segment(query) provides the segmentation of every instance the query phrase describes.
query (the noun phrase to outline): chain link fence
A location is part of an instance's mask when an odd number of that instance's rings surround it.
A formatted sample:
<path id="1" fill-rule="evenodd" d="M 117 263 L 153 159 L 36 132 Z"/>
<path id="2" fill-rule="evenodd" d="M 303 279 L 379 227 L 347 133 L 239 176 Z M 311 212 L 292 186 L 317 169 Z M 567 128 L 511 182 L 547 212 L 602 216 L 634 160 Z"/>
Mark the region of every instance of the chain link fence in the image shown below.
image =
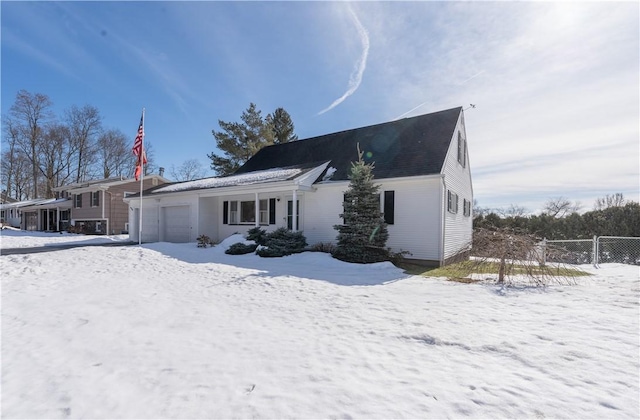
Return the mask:
<path id="1" fill-rule="evenodd" d="M 545 261 L 566 264 L 597 264 L 596 259 L 596 239 L 558 240 L 544 240 L 543 245 L 545 252 Z M 555 252 L 547 252 L 552 250 Z"/>
<path id="2" fill-rule="evenodd" d="M 606 263 L 619 263 L 636 265 L 640 265 L 640 238 L 636 237 L 623 237 L 601 236 L 597 238 L 596 246 L 597 250 L 596 255 L 597 259 L 595 264 Z"/>
<path id="3" fill-rule="evenodd" d="M 605 236 L 595 237 L 591 239 L 561 240 L 543 240 L 541 245 L 544 250 L 545 262 L 555 262 L 569 264 L 591 264 L 595 265 L 603 263 L 619 263 L 635 265 L 640 265 L 640 237 L 623 237 Z M 555 251 L 552 253 L 546 251 L 551 249 Z"/>

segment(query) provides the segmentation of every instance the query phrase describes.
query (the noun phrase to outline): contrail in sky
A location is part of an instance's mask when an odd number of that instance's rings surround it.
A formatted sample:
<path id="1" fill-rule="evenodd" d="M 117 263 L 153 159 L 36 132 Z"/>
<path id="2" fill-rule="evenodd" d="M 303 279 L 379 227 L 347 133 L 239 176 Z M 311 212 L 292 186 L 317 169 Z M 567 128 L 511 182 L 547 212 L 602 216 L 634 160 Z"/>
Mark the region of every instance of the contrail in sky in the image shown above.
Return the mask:
<path id="1" fill-rule="evenodd" d="M 461 85 L 473 79 L 483 73 L 484 73 L 484 70 L 483 70 L 478 73 L 463 81 L 458 84 Z"/>
<path id="2" fill-rule="evenodd" d="M 399 116 L 395 118 L 394 117 L 394 121 L 401 118 L 419 108 L 428 103 L 428 101 L 426 101 L 406 112 Z"/>
<path id="3" fill-rule="evenodd" d="M 352 19 L 355 24 L 362 43 L 363 48 L 361 56 L 350 76 L 348 87 L 347 91 L 339 98 L 335 100 L 332 104 L 318 113 L 317 115 L 320 115 L 332 109 L 344 101 L 348 97 L 354 93 L 358 88 L 361 82 L 366 66 L 369 49 L 370 46 L 368 33 L 361 23 L 354 11 L 349 7 Z"/>
<path id="4" fill-rule="evenodd" d="M 421 107 L 429 102 L 430 101 L 427 101 L 422 103 L 408 111 L 393 119 L 394 121 L 399 119 L 403 117 Z M 463 84 L 467 82 L 484 73 L 484 70 L 483 70 L 463 81 L 459 83 L 458 82 L 458 86 Z"/>

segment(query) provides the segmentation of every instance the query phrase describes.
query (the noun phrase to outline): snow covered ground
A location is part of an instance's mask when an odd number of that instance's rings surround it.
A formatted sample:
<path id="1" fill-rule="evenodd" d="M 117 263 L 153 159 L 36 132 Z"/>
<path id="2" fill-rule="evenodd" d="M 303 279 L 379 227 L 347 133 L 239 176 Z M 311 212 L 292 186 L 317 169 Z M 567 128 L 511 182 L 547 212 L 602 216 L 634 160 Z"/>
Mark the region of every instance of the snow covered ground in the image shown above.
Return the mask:
<path id="1" fill-rule="evenodd" d="M 579 285 L 505 289 L 489 284 L 462 284 L 439 279 L 408 276 L 390 264 L 356 265 L 337 261 L 323 253 L 307 253 L 276 259 L 225 255 L 221 246 L 203 249 L 191 244 L 161 243 L 120 247 L 84 247 L 45 253 L 1 256 L 2 296 L 2 418 L 67 418 L 154 419 L 175 418 L 559 418 L 605 419 L 640 418 L 639 267 L 619 265 L 583 266 L 595 275 L 577 280 Z M 36 246 L 70 240 L 63 234 L 33 234 L 2 230 L 1 248 Z"/>

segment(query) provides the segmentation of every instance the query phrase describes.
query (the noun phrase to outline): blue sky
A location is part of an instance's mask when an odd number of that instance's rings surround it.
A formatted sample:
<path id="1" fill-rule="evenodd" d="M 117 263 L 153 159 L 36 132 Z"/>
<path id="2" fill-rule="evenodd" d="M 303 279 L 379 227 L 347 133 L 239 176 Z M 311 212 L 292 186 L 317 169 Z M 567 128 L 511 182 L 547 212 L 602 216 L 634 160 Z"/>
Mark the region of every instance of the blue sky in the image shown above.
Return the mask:
<path id="1" fill-rule="evenodd" d="M 628 199 L 639 200 L 640 160 L 640 49 L 639 6 L 637 2 L 175 2 L 1 2 L 1 112 L 6 114 L 19 89 L 49 95 L 59 116 L 72 105 L 93 105 L 100 110 L 105 128 L 118 128 L 134 139 L 142 108 L 146 107 L 145 140 L 152 143 L 156 165 L 169 169 L 195 158 L 209 169 L 208 152 L 217 151 L 211 130 L 219 130 L 218 120 L 236 121 L 252 101 L 265 116 L 280 106 L 290 112 L 300 139 L 471 104 L 477 106 L 465 111 L 475 197 L 481 207 L 507 207 L 514 204 L 535 212 L 550 198 L 564 196 L 590 210 L 596 198 L 622 191 Z"/>

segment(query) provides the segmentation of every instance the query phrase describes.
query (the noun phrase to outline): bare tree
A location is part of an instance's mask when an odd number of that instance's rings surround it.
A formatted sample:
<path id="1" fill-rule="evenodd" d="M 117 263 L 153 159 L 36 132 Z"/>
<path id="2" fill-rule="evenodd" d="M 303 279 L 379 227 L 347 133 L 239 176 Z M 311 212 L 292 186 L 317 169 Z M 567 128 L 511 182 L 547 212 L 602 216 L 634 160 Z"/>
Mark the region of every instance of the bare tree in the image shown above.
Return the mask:
<path id="1" fill-rule="evenodd" d="M 496 213 L 497 213 L 503 217 L 520 217 L 524 216 L 528 213 L 528 209 L 522 206 L 511 204 L 508 208 L 504 209 L 496 209 Z"/>
<path id="2" fill-rule="evenodd" d="M 39 146 L 38 151 L 40 164 L 39 169 L 45 181 L 45 197 L 53 197 L 53 189 L 58 186 L 64 185 L 71 175 L 70 170 L 72 163 L 72 148 L 70 131 L 67 126 L 59 124 L 53 124 L 47 127 L 44 136 L 44 142 Z"/>
<path id="3" fill-rule="evenodd" d="M 3 120 L 4 136 L 5 142 L 7 146 L 2 154 L 2 164 L 0 169 L 2 172 L 2 178 L 3 182 L 6 187 L 5 192 L 9 198 L 13 189 L 13 184 L 11 183 L 15 180 L 14 173 L 14 162 L 17 151 L 17 143 L 19 139 L 19 130 L 11 119 L 5 116 Z"/>
<path id="4" fill-rule="evenodd" d="M 75 177 L 74 182 L 79 182 L 87 179 L 90 175 L 90 170 L 92 165 L 95 161 L 95 156 L 97 137 L 102 130 L 101 115 L 96 107 L 89 105 L 84 105 L 81 109 L 74 104 L 66 113 L 67 122 L 69 126 L 75 157 Z"/>
<path id="5" fill-rule="evenodd" d="M 19 151 L 13 155 L 12 168 L 13 174 L 12 176 L 14 180 L 13 183 L 12 191 L 7 191 L 7 194 L 20 201 L 35 198 L 33 194 L 32 175 L 30 174 L 31 162 L 22 151 Z M 2 164 L 3 168 L 8 162 L 3 159 Z"/>
<path id="6" fill-rule="evenodd" d="M 40 172 L 37 152 L 39 145 L 43 140 L 43 128 L 53 117 L 51 109 L 53 104 L 47 95 L 37 93 L 32 94 L 25 90 L 21 90 L 16 94 L 16 99 L 9 111 L 9 113 L 13 121 L 12 123 L 17 135 L 16 143 L 24 153 L 24 155 L 30 162 L 34 197 L 38 197 L 39 192 L 38 185 L 38 177 Z"/>
<path id="7" fill-rule="evenodd" d="M 173 178 L 177 181 L 186 181 L 193 180 L 205 177 L 206 172 L 199 161 L 196 159 L 188 159 L 181 164 L 177 169 L 172 164 L 170 171 Z"/>
<path id="8" fill-rule="evenodd" d="M 578 212 L 580 210 L 581 206 L 579 202 L 572 203 L 571 201 L 561 195 L 560 197 L 550 198 L 545 204 L 543 209 L 545 213 L 553 217 L 561 218 L 570 214 Z"/>
<path id="9" fill-rule="evenodd" d="M 467 275 L 476 272 L 482 273 L 488 265 L 498 264 L 498 284 L 514 285 L 516 276 L 526 278 L 530 284 L 543 287 L 551 282 L 562 284 L 571 284 L 576 283 L 566 275 L 567 271 L 566 267 L 560 264 L 549 265 L 545 263 L 547 257 L 557 260 L 556 255 L 560 255 L 562 251 L 548 246 L 543 249 L 540 239 L 532 235 L 523 233 L 507 228 L 497 228 L 495 229 L 475 229 L 473 237 L 472 254 L 475 258 L 462 264 Z"/>
<path id="10" fill-rule="evenodd" d="M 98 157 L 98 163 L 103 178 L 118 177 L 127 177 L 131 176 L 135 164 L 136 158 L 131 151 L 128 137 L 122 131 L 115 129 L 108 129 L 99 136 L 97 141 Z"/>
<path id="11" fill-rule="evenodd" d="M 473 210 L 472 212 L 474 217 L 484 216 L 490 213 L 492 211 L 488 208 L 484 207 L 480 207 L 477 199 L 473 199 Z"/>
<path id="12" fill-rule="evenodd" d="M 611 195 L 606 195 L 605 197 L 599 198 L 596 201 L 594 207 L 595 210 L 603 210 L 607 208 L 614 207 L 620 207 L 624 206 L 626 200 L 625 199 L 622 193 L 616 193 Z"/>

